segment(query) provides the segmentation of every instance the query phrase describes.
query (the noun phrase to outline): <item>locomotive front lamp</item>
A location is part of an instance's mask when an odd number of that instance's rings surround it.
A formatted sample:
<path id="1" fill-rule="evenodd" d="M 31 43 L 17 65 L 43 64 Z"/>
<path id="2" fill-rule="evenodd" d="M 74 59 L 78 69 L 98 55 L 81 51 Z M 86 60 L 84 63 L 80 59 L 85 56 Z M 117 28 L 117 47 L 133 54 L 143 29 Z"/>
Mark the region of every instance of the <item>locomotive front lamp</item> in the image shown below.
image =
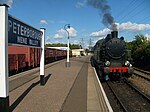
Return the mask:
<path id="1" fill-rule="evenodd" d="M 70 29 L 70 24 L 66 24 L 64 27 L 64 30 L 67 32 L 68 36 L 67 51 L 67 61 L 65 65 L 66 67 L 70 67 L 71 65 L 71 63 L 69 61 L 69 31 L 66 29 Z"/>
<path id="2" fill-rule="evenodd" d="M 106 66 L 110 66 L 110 61 L 106 61 L 105 64 Z"/>
<path id="3" fill-rule="evenodd" d="M 130 62 L 128 61 L 126 61 L 125 64 L 125 66 L 130 66 Z"/>

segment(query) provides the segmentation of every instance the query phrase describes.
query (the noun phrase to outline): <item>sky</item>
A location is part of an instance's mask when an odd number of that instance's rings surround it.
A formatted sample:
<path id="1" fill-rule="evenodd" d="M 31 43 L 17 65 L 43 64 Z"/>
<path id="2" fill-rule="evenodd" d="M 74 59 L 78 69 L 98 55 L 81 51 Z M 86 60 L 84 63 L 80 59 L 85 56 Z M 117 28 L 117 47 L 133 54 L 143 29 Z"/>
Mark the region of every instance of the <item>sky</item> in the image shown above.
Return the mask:
<path id="1" fill-rule="evenodd" d="M 150 6 L 150 0 L 0 0 L 1 4 L 5 3 L 9 5 L 9 14 L 30 25 L 38 29 L 42 28 L 46 28 L 45 37 L 45 43 L 60 43 L 67 44 L 67 33 L 64 28 L 66 24 L 70 24 L 71 28 L 66 30 L 70 31 L 69 32 L 70 38 L 70 44 L 81 44 L 86 49 L 89 45 L 93 45 L 100 39 L 105 38 L 107 34 L 113 30 L 112 23 L 115 24 L 116 29 L 119 31 L 119 37 L 123 36 L 126 41 L 130 41 L 134 40 L 136 34 L 142 34 L 150 38 L 150 12 L 149 14 L 150 9 L 149 4 Z"/>

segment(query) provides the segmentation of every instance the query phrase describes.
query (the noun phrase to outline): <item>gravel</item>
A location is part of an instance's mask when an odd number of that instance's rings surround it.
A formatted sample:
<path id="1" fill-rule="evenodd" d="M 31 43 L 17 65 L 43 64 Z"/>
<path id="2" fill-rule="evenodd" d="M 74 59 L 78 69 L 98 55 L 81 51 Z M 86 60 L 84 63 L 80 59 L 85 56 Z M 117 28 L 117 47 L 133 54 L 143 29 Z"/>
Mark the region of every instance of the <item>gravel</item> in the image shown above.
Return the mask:
<path id="1" fill-rule="evenodd" d="M 128 79 L 130 80 L 128 81 L 132 81 L 130 82 L 132 83 L 139 89 L 147 95 L 150 96 L 150 82 L 144 79 L 134 75 Z"/>

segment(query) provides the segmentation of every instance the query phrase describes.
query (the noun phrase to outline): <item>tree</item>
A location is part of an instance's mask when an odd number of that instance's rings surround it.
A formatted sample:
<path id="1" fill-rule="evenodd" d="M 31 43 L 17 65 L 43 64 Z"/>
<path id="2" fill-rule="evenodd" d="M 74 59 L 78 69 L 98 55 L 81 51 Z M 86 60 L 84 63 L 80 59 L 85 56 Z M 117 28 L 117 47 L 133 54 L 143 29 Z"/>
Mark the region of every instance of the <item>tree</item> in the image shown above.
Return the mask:
<path id="1" fill-rule="evenodd" d="M 140 34 L 135 36 L 135 40 L 134 40 L 131 42 L 127 43 L 127 48 L 132 50 L 132 57 L 134 61 L 134 65 L 139 67 L 143 67 L 143 66 L 145 67 L 150 65 L 150 41 L 147 41 L 147 39 L 144 35 Z"/>
<path id="2" fill-rule="evenodd" d="M 46 47 L 67 47 L 67 44 L 58 43 L 56 44 L 46 44 Z"/>
<path id="3" fill-rule="evenodd" d="M 70 49 L 80 49 L 80 45 L 76 44 L 72 44 L 71 46 L 70 44 Z"/>
<path id="4" fill-rule="evenodd" d="M 67 44 L 58 43 L 56 44 L 46 44 L 46 47 L 67 47 Z M 69 44 L 70 49 L 80 49 L 80 45 L 76 44 Z"/>

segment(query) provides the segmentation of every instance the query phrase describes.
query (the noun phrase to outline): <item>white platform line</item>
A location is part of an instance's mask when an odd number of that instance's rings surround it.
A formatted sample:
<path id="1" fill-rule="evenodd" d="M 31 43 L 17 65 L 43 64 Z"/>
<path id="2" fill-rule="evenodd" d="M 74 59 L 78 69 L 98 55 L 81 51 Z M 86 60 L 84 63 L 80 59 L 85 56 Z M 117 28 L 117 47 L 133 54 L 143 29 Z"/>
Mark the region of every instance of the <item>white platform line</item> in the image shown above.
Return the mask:
<path id="1" fill-rule="evenodd" d="M 106 95 L 100 81 L 97 75 L 96 71 L 94 67 L 92 67 L 94 70 L 96 77 L 97 80 L 101 89 L 102 93 L 103 96 L 106 104 L 108 108 L 109 112 L 113 112 L 112 108 Z"/>

